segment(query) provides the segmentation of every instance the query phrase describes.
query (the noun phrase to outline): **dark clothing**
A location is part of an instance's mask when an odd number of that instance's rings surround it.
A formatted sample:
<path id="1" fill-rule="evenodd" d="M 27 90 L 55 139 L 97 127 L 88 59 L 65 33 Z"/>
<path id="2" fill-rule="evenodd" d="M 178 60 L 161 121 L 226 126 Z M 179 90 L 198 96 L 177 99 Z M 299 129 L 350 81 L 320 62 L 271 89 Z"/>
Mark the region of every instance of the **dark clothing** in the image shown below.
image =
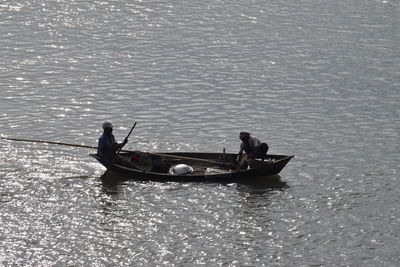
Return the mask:
<path id="1" fill-rule="evenodd" d="M 261 145 L 261 143 L 259 139 L 254 137 L 249 137 L 247 141 L 246 142 L 242 142 L 240 146 L 239 154 L 240 156 L 243 152 L 243 151 L 247 153 L 248 154 L 252 152 L 257 146 Z"/>
<path id="2" fill-rule="evenodd" d="M 240 150 L 238 156 L 239 162 L 240 160 L 243 152 L 246 152 L 247 155 L 249 155 L 253 158 L 258 158 L 263 160 L 266 158 L 266 154 L 269 148 L 267 144 L 265 143 L 261 143 L 260 140 L 254 137 L 249 137 L 247 141 L 243 141 L 240 146 Z"/>
<path id="3" fill-rule="evenodd" d="M 258 158 L 264 160 L 265 160 L 267 152 L 269 148 L 267 144 L 265 143 L 260 143 L 262 144 L 254 148 L 255 149 L 251 152 L 250 152 L 252 157 L 254 158 Z"/>
<path id="4" fill-rule="evenodd" d="M 100 162 L 106 166 L 110 164 L 113 158 L 113 156 L 115 152 L 115 139 L 113 135 L 113 134 L 108 135 L 104 134 L 99 138 L 98 143 L 98 147 L 97 154 L 100 158 Z"/>

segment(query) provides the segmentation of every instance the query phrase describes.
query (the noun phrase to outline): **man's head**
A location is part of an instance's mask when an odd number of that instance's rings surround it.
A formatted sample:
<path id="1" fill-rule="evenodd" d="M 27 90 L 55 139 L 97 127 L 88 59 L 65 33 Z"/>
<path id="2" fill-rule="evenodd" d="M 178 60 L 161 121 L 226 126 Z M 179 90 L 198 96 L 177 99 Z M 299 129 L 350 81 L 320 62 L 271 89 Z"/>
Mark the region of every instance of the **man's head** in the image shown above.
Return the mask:
<path id="1" fill-rule="evenodd" d="M 248 132 L 240 132 L 239 137 L 241 141 L 247 141 L 249 139 L 250 135 L 250 133 Z"/>
<path id="2" fill-rule="evenodd" d="M 113 126 L 111 122 L 105 121 L 102 126 L 103 130 L 104 128 L 104 133 L 109 134 L 111 134 L 113 130 Z"/>

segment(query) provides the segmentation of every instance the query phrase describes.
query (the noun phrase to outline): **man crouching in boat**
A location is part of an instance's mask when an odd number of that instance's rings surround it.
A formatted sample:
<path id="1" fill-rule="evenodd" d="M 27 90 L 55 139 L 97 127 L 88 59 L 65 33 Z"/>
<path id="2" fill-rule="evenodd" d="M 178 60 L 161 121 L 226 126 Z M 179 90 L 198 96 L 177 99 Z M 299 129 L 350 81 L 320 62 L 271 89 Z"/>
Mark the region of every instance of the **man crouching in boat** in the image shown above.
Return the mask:
<path id="1" fill-rule="evenodd" d="M 102 127 L 104 130 L 103 135 L 99 138 L 98 143 L 98 148 L 97 153 L 100 159 L 100 161 L 104 166 L 108 166 L 114 161 L 118 159 L 114 159 L 116 151 L 120 148 L 121 148 L 129 141 L 126 139 L 120 144 L 118 144 L 115 140 L 113 133 L 112 135 L 113 127 L 113 126 L 111 122 L 107 121 L 103 123 Z"/>
<path id="2" fill-rule="evenodd" d="M 269 148 L 266 143 L 261 143 L 259 139 L 251 136 L 249 132 L 240 132 L 239 138 L 242 142 L 240 148 L 237 159 L 241 168 L 242 169 L 246 169 L 248 166 L 253 167 L 256 163 L 255 159 L 261 159 L 263 162 L 266 158 L 266 154 Z M 245 153 L 243 156 L 243 151 Z"/>

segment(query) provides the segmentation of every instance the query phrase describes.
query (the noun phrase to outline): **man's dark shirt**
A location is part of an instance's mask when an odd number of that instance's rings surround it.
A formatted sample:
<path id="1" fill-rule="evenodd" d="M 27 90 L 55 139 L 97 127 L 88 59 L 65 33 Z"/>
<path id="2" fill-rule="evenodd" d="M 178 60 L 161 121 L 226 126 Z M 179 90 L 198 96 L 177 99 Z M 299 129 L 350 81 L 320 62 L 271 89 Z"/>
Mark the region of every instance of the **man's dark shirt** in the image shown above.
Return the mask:
<path id="1" fill-rule="evenodd" d="M 112 158 L 112 152 L 113 144 L 115 141 L 113 134 L 108 135 L 104 134 L 99 138 L 98 143 L 98 148 L 97 153 L 100 158 L 100 162 L 103 164 L 107 165 L 111 162 Z"/>

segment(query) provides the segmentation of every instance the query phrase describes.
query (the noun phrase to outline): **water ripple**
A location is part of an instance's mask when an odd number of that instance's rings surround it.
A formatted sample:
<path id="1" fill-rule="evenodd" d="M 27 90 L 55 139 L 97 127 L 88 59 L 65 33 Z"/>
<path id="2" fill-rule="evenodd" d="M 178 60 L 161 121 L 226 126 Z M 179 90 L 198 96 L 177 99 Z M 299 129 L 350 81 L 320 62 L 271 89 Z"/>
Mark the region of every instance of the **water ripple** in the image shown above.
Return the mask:
<path id="1" fill-rule="evenodd" d="M 399 139 L 399 11 L 397 1 L 333 2 L 304 0 L 291 3 L 258 1 L 229 3 L 220 1 L 186 2 L 63 1 L 49 2 L 26 0 L 0 3 L 0 48 L 2 52 L 0 68 L 0 123 L 3 136 L 39 139 L 96 146 L 103 120 L 113 120 L 117 140 L 122 140 L 134 122 L 138 122 L 126 148 L 148 151 L 217 151 L 238 152 L 238 132 L 246 130 L 269 144 L 271 153 L 297 154 L 295 158 L 281 174 L 288 186 L 281 188 L 239 185 L 156 183 L 131 181 L 105 185 L 100 178 L 105 169 L 87 155 L 91 150 L 0 140 L 0 207 L 1 241 L 0 258 L 3 265 L 73 265 L 96 266 L 121 265 L 207 265 L 252 266 L 335 265 L 398 266 L 399 262 L 397 254 L 399 225 L 397 203 L 399 192 L 397 188 Z"/>

